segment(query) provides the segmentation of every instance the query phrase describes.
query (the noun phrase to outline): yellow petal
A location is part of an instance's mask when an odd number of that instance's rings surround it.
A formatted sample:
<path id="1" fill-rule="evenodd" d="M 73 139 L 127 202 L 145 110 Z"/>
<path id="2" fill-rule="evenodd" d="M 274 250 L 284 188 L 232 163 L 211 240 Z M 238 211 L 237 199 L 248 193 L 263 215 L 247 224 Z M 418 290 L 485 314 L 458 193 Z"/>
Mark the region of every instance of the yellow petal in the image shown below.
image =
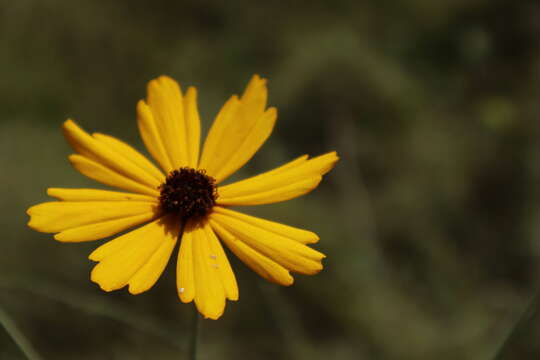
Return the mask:
<path id="1" fill-rule="evenodd" d="M 308 155 L 302 155 L 289 162 L 282 165 L 274 169 L 258 175 L 251 178 L 249 179 L 254 179 L 254 178 L 277 174 L 285 171 L 295 167 L 307 161 L 309 157 Z"/>
<path id="2" fill-rule="evenodd" d="M 230 265 L 221 245 L 210 227 L 208 223 L 202 225 L 202 230 L 193 224 L 189 224 L 186 228 L 182 237 L 177 266 L 177 286 L 179 296 L 182 302 L 190 302 L 195 298 L 195 294 L 200 290 L 204 293 L 205 289 L 200 288 L 205 285 L 195 284 L 194 266 L 196 261 L 194 257 L 196 252 L 200 256 L 200 250 L 194 250 L 194 244 L 206 240 L 209 255 L 202 262 L 210 262 L 210 272 L 217 272 L 224 291 L 224 295 L 230 300 L 238 300 L 238 288 L 235 277 Z M 204 299 L 200 300 L 200 307 L 204 308 Z M 222 312 L 222 308 L 218 307 L 217 313 Z M 205 274 L 198 274 L 198 279 Z"/>
<path id="3" fill-rule="evenodd" d="M 51 233 L 52 232 L 58 232 L 90 224 L 98 223 L 110 220 L 157 212 L 155 203 L 144 201 L 128 201 L 124 202 L 118 201 L 99 201 L 77 202 L 56 201 L 43 203 L 30 207 L 27 212 L 31 217 L 28 226 L 38 231 Z"/>
<path id="4" fill-rule="evenodd" d="M 221 239 L 234 254 L 249 267 L 259 275 L 267 280 L 287 287 L 293 283 L 293 279 L 288 270 L 274 261 L 258 252 L 239 240 L 213 220 L 210 219 L 210 224 L 217 233 Z"/>
<path id="5" fill-rule="evenodd" d="M 163 183 L 165 181 L 165 177 L 163 173 L 152 163 L 143 155 L 135 149 L 128 144 L 120 140 L 110 136 L 104 134 L 98 133 L 93 133 L 92 136 L 97 140 L 108 146 L 112 149 L 121 154 L 126 158 L 131 160 L 135 164 L 152 176 L 160 183 Z"/>
<path id="6" fill-rule="evenodd" d="M 219 183 L 244 165 L 264 143 L 271 133 L 277 117 L 277 112 L 275 108 L 270 108 L 265 111 L 267 94 L 266 81 L 255 75 L 250 82 L 240 100 L 233 97 L 226 103 L 216 118 L 205 142 L 199 168 L 203 168 Z"/>
<path id="7" fill-rule="evenodd" d="M 242 142 L 237 142 L 234 136 L 230 138 L 232 141 L 230 147 L 235 150 L 230 156 L 225 163 L 221 164 L 215 178 L 218 183 L 224 180 L 248 162 L 269 137 L 275 124 L 277 117 L 277 109 L 272 107 L 262 114 L 251 128 L 250 132 L 245 137 Z M 250 119 L 252 115 L 247 112 L 240 116 Z M 240 112 L 246 110 L 242 108 Z"/>
<path id="8" fill-rule="evenodd" d="M 218 161 L 224 161 L 225 157 L 222 158 L 221 145 L 222 138 L 226 137 L 228 129 L 235 120 L 234 117 L 240 105 L 240 101 L 236 95 L 233 95 L 223 106 L 218 113 L 205 140 L 199 164 L 199 168 L 204 169 L 208 172 L 208 174 L 213 176 L 217 171 Z M 215 156 L 221 157 L 217 161 Z"/>
<path id="9" fill-rule="evenodd" d="M 91 259 L 101 258 L 100 262 L 95 266 L 91 273 L 91 280 L 99 285 L 103 290 L 108 291 L 119 289 L 127 285 L 135 277 L 135 290 L 141 290 L 153 285 L 152 280 L 157 280 L 160 274 L 159 269 L 162 264 L 158 260 L 164 261 L 163 257 L 154 258 L 154 254 L 160 251 L 163 244 L 172 242 L 178 237 L 179 229 L 179 223 L 171 218 L 166 217 L 154 221 L 142 227 L 121 236 L 109 242 L 114 244 L 110 246 L 99 256 L 95 254 L 101 247 L 90 255 Z M 148 262 L 153 263 L 146 268 L 147 273 L 136 275 Z"/>
<path id="10" fill-rule="evenodd" d="M 225 193 L 229 197 L 240 195 L 242 195 L 241 188 L 239 185 L 241 185 L 245 182 L 249 181 L 251 182 L 260 181 L 264 182 L 264 179 L 284 172 L 288 170 L 296 167 L 304 163 L 308 160 L 308 155 L 302 155 L 289 162 L 271 170 L 255 176 L 239 181 L 233 183 L 228 185 L 222 186 L 219 189 Z"/>
<path id="11" fill-rule="evenodd" d="M 180 300 L 185 303 L 189 303 L 194 299 L 196 288 L 195 289 L 194 270 L 193 245 L 193 232 L 192 227 L 186 227 L 182 235 L 177 264 L 177 289 Z"/>
<path id="12" fill-rule="evenodd" d="M 145 265 L 144 264 L 129 281 L 129 292 L 132 294 L 138 294 L 148 290 L 155 284 L 163 272 L 170 258 L 177 241 L 178 233 L 176 233 L 176 236 L 166 236 L 159 248 L 152 256 Z M 176 225 L 178 228 L 179 224 Z M 168 226 L 173 226 L 172 224 Z"/>
<path id="13" fill-rule="evenodd" d="M 184 100 L 178 83 L 172 79 L 166 76 L 162 76 L 149 82 L 147 92 L 148 92 L 147 103 L 153 115 L 155 125 L 172 165 L 175 169 L 185 166 L 194 167 L 196 166 L 190 153 L 190 149 L 194 147 L 192 143 L 197 135 L 191 132 L 193 129 L 196 133 L 196 127 L 192 124 L 199 119 L 192 116 L 185 120 Z M 190 105 L 189 114 L 193 115 L 194 99 L 190 98 Z M 193 97 L 193 93 L 189 95 Z"/>
<path id="14" fill-rule="evenodd" d="M 125 201 L 129 200 L 144 201 L 149 201 L 157 204 L 157 198 L 145 195 L 120 192 L 94 189 L 82 189 L 60 188 L 50 188 L 46 191 L 48 195 L 57 199 L 67 201 Z"/>
<path id="15" fill-rule="evenodd" d="M 224 228 L 237 238 L 254 249 L 278 263 L 287 269 L 296 272 L 309 275 L 317 273 L 322 269 L 321 261 L 325 256 L 321 253 L 299 242 L 292 239 L 267 230 L 240 219 L 236 217 L 217 212 L 211 213 L 211 219 L 219 225 Z"/>
<path id="16" fill-rule="evenodd" d="M 243 205 L 257 205 L 273 203 L 289 200 L 305 194 L 316 188 L 323 178 L 320 176 L 311 178 L 282 186 L 267 191 L 263 191 L 248 195 L 229 198 L 222 198 L 218 200 L 217 204 L 226 206 Z"/>
<path id="17" fill-rule="evenodd" d="M 304 244 L 312 243 L 316 243 L 319 239 L 318 235 L 313 232 L 307 230 L 301 229 L 275 222 L 251 216 L 235 211 L 217 206 L 213 210 L 214 212 L 235 218 L 239 220 L 273 233 L 289 238 Z"/>
<path id="18" fill-rule="evenodd" d="M 263 112 L 266 106 L 267 100 L 267 90 L 266 86 L 267 80 L 261 78 L 257 75 L 253 75 L 242 96 L 242 101 L 246 109 L 247 113 L 254 114 L 259 114 Z"/>
<path id="19" fill-rule="evenodd" d="M 72 165 L 81 173 L 86 176 L 103 184 L 134 192 L 151 196 L 155 198 L 159 197 L 159 192 L 157 189 L 153 189 L 143 185 L 108 168 L 90 159 L 78 154 L 73 154 L 68 157 Z"/>
<path id="20" fill-rule="evenodd" d="M 335 152 L 332 152 L 307 160 L 303 158 L 299 158 L 276 169 L 253 177 L 218 188 L 219 197 L 217 201 L 218 205 L 253 205 L 273 203 L 290 199 L 304 194 L 312 190 L 318 185 L 321 180 L 321 176 L 331 170 L 339 158 Z"/>
<path id="21" fill-rule="evenodd" d="M 198 310 L 205 318 L 218 319 L 223 313 L 225 306 L 226 297 L 218 265 L 212 257 L 207 235 L 202 227 L 196 227 L 193 231 L 193 252 L 195 288 L 196 288 L 194 301 Z"/>
<path id="22" fill-rule="evenodd" d="M 203 229 L 207 237 L 210 254 L 210 261 L 213 262 L 212 266 L 217 268 L 227 297 L 230 300 L 238 300 L 239 293 L 237 284 L 234 273 L 219 240 L 217 238 L 214 232 L 207 221 L 204 225 Z"/>
<path id="23" fill-rule="evenodd" d="M 197 168 L 199 159 L 200 139 L 200 135 L 201 131 L 200 126 L 200 120 L 197 103 L 197 90 L 193 87 L 189 87 L 184 99 L 184 108 L 185 112 L 184 117 L 186 122 L 186 126 L 188 139 L 186 143 L 188 147 L 189 158 L 188 165 L 194 168 Z"/>
<path id="24" fill-rule="evenodd" d="M 79 242 L 96 240 L 105 238 L 116 234 L 120 232 L 154 219 L 158 214 L 154 212 L 149 212 L 144 214 L 94 223 L 66 230 L 59 233 L 54 236 L 55 239 L 62 242 Z"/>
<path id="25" fill-rule="evenodd" d="M 103 244 L 93 251 L 88 257 L 90 260 L 98 262 L 113 254 L 117 253 L 125 247 L 132 243 L 132 238 L 124 236 L 120 236 Z"/>
<path id="26" fill-rule="evenodd" d="M 167 174 L 173 170 L 174 170 L 172 163 L 168 155 L 156 125 L 154 117 L 150 108 L 144 101 L 140 100 L 137 105 L 137 121 L 140 134 L 143 141 L 146 147 L 149 152 Z"/>
<path id="27" fill-rule="evenodd" d="M 126 147 L 119 146 L 120 141 L 116 141 L 114 147 L 110 145 L 110 141 L 99 141 L 85 132 L 71 120 L 67 120 L 63 126 L 64 133 L 67 140 L 78 153 L 125 177 L 151 189 L 157 189 L 161 182 L 145 169 L 139 166 L 132 156 L 132 153 L 126 151 Z M 121 147 L 122 153 L 116 150 Z"/>

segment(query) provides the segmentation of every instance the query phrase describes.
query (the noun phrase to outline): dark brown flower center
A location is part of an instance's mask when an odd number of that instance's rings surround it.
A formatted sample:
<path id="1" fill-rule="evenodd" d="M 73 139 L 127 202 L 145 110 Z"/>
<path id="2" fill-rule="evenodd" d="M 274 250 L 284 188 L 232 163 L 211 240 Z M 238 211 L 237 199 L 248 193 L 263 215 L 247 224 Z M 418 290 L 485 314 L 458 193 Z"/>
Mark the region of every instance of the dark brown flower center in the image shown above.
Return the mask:
<path id="1" fill-rule="evenodd" d="M 204 170 L 197 170 L 188 167 L 184 167 L 170 172 L 165 181 L 160 187 L 160 204 L 161 208 L 164 212 L 178 214 L 183 219 L 194 217 L 201 217 L 207 214 L 215 204 L 217 197 L 217 190 L 214 178 L 207 175 Z"/>

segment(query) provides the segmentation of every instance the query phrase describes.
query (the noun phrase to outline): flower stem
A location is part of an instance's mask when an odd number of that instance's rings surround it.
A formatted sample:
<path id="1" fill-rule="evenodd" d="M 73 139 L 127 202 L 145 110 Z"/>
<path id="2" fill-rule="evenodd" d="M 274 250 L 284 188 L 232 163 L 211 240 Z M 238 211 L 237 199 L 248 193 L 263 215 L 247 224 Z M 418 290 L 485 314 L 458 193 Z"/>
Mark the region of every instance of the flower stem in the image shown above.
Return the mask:
<path id="1" fill-rule="evenodd" d="M 198 346 L 199 326 L 199 318 L 200 316 L 196 308 L 194 308 L 194 312 L 192 322 L 192 329 L 191 336 L 190 349 L 189 347 L 190 353 L 190 357 L 188 357 L 192 360 L 196 360 L 197 358 Z"/>
<path id="2" fill-rule="evenodd" d="M 19 348 L 29 360 L 38 360 L 42 359 L 35 350 L 29 341 L 17 327 L 12 319 L 4 309 L 0 306 L 0 323 Z"/>

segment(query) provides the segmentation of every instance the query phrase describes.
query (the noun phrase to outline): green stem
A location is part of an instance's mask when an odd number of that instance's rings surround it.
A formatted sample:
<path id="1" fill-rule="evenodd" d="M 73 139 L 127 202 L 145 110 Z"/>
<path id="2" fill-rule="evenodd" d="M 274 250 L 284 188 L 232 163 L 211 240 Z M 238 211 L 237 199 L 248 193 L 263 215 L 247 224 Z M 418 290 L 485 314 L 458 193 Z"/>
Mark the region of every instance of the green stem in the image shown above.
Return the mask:
<path id="1" fill-rule="evenodd" d="M 528 326 L 530 325 L 530 321 L 536 318 L 540 315 L 540 289 L 536 291 L 536 292 L 531 299 L 527 307 L 522 313 L 498 349 L 493 357 L 493 360 L 503 360 L 505 355 L 512 352 L 512 347 L 522 333 L 528 331 Z"/>
<path id="2" fill-rule="evenodd" d="M 199 329 L 200 325 L 199 324 L 199 317 L 200 317 L 196 308 L 194 308 L 194 313 L 192 321 L 192 329 L 190 347 L 190 357 L 188 357 L 192 360 L 196 360 L 197 358 L 198 343 Z"/>
<path id="3" fill-rule="evenodd" d="M 18 328 L 12 319 L 4 309 L 0 306 L 0 323 L 19 348 L 29 360 L 40 360 L 41 358 L 28 340 Z"/>

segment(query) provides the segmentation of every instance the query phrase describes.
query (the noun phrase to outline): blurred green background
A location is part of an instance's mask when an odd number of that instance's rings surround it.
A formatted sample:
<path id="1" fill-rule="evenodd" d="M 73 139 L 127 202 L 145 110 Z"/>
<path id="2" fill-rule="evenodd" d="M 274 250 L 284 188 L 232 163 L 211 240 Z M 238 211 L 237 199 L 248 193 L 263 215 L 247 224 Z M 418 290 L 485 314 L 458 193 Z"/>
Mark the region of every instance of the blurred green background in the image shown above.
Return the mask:
<path id="1" fill-rule="evenodd" d="M 301 155 L 337 150 L 342 160 L 313 194 L 285 203 L 244 209 L 249 213 L 316 231 L 322 239 L 316 247 L 328 255 L 323 273 L 313 277 L 297 276 L 294 287 L 282 288 L 267 283 L 233 259 L 241 293 L 239 302 L 229 303 L 222 319 L 201 323 L 200 359 L 489 359 L 496 353 L 540 283 L 540 3 L 536 1 L 471 0 L 412 0 L 252 2 L 248 1 L 134 1 L 0 0 L 0 180 L 2 184 L 0 258 L 0 307 L 45 359 L 183 359 L 187 357 L 193 306 L 180 303 L 175 295 L 174 260 L 153 290 L 135 297 L 123 290 L 107 294 L 88 280 L 92 264 L 86 257 L 98 243 L 61 244 L 26 227 L 28 206 L 47 200 L 45 191 L 48 186 L 80 187 L 96 185 L 71 169 L 66 157 L 71 153 L 58 127 L 70 116 L 87 130 L 112 134 L 143 149 L 135 124 L 135 103 L 145 96 L 147 81 L 164 73 L 199 89 L 199 105 L 205 129 L 229 95 L 241 92 L 253 73 L 269 78 L 270 104 L 279 108 L 279 120 L 272 137 L 240 175 L 249 176 Z M 503 359 L 527 359 L 540 357 L 540 316 L 534 317 L 512 337 Z M 9 336 L 0 331 L 0 360 L 25 358 Z"/>

